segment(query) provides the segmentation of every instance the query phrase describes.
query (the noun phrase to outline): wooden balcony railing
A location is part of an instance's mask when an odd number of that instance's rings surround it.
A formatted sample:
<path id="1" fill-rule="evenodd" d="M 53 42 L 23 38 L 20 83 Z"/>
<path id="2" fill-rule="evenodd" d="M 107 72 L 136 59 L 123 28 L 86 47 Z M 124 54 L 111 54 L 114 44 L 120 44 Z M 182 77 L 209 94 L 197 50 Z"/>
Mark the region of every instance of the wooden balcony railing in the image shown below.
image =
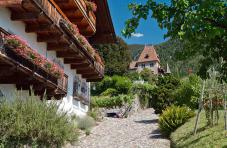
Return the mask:
<path id="1" fill-rule="evenodd" d="M 70 21 L 75 24 L 79 27 L 81 33 L 86 36 L 91 36 L 95 34 L 96 30 L 96 17 L 93 11 L 88 11 L 86 4 L 84 0 L 69 0 L 65 1 L 59 0 L 54 0 L 58 6 L 59 6 Z"/>
<path id="2" fill-rule="evenodd" d="M 56 57 L 64 59 L 65 64 L 71 64 L 71 68 L 77 70 L 78 74 L 81 74 L 86 80 L 90 79 L 92 81 L 100 78 L 100 76 L 103 77 L 103 68 L 100 68 L 99 64 L 100 63 L 96 63 L 95 59 L 91 53 L 89 53 L 84 44 L 81 44 L 72 37 L 72 31 L 65 29 L 61 24 L 61 20 L 70 23 L 70 21 L 63 10 L 65 11 L 67 9 L 61 9 L 59 3 L 58 5 L 58 0 L 23 0 L 21 4 L 16 6 L 13 3 L 13 6 L 7 5 L 10 9 L 12 13 L 11 14 L 11 19 L 17 21 L 22 21 L 26 24 L 25 31 L 28 33 L 37 33 L 37 42 L 47 42 L 47 50 L 56 51 Z M 75 2 L 82 2 L 82 0 L 73 0 L 75 4 Z M 59 0 L 63 3 L 66 1 Z M 6 2 L 11 0 L 5 0 Z M 71 10 L 67 11 L 71 13 Z M 72 1 L 72 0 L 66 0 L 68 1 Z M 93 15 L 92 13 L 89 15 Z M 84 20 L 82 16 L 83 22 Z M 77 12 L 81 13 L 80 11 Z"/>
<path id="3" fill-rule="evenodd" d="M 58 87 L 63 90 L 66 91 L 67 91 L 68 83 L 68 77 L 65 73 L 64 76 L 60 79 L 58 79 Z"/>
<path id="4" fill-rule="evenodd" d="M 43 90 L 48 90 L 47 95 L 53 96 L 57 96 L 57 97 L 66 95 L 67 93 L 67 88 L 68 76 L 64 74 L 64 76 L 60 78 L 55 77 L 54 75 L 48 72 L 42 67 L 39 66 L 30 60 L 19 54 L 11 47 L 8 46 L 5 41 L 5 37 L 9 35 L 9 33 L 4 30 L 5 29 L 0 28 L 0 80 L 0 85 L 1 83 L 12 84 L 19 84 L 24 86 L 26 85 L 28 89 L 30 85 L 31 86 L 34 86 L 34 91 L 38 92 L 39 95 L 43 95 Z"/>

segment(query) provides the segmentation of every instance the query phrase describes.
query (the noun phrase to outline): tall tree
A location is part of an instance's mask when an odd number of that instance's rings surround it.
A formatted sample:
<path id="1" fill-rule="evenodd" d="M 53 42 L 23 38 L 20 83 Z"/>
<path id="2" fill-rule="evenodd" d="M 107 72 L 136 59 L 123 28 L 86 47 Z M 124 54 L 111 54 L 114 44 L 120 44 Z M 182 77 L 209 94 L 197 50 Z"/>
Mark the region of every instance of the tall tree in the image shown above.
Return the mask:
<path id="1" fill-rule="evenodd" d="M 118 37 L 117 39 L 117 43 L 113 44 L 105 44 L 96 46 L 96 47 L 99 51 L 105 62 L 105 74 L 110 76 L 115 75 L 122 75 L 128 72 L 128 68 L 129 64 L 131 61 L 131 54 L 127 44 L 124 41 L 124 40 Z"/>
<path id="2" fill-rule="evenodd" d="M 201 62 L 200 73 L 202 77 L 207 78 L 207 69 L 212 65 L 219 62 L 220 58 L 224 59 L 223 66 L 219 69 L 222 74 L 223 79 L 227 81 L 227 40 L 227 0 L 171 0 L 170 4 L 160 3 L 155 2 L 155 0 L 147 0 L 147 4 L 134 4 L 136 3 L 129 4 L 129 8 L 132 12 L 133 16 L 132 18 L 126 21 L 126 28 L 122 32 L 126 37 L 130 37 L 131 33 L 135 32 L 135 31 L 139 24 L 140 19 L 147 19 L 150 15 L 157 20 L 160 28 L 164 28 L 168 30 L 165 36 L 174 39 L 179 39 L 183 41 L 184 48 L 184 52 L 181 53 L 182 58 L 186 58 L 192 56 L 196 54 L 200 54 L 204 56 L 203 60 Z"/>

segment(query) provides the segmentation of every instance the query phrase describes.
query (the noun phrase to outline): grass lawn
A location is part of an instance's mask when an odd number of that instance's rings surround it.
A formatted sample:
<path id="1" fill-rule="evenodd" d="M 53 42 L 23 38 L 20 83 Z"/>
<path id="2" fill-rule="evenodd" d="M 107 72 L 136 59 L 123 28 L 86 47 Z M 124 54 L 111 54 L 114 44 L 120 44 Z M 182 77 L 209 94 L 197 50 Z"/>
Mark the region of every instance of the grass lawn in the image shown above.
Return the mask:
<path id="1" fill-rule="evenodd" d="M 196 117 L 191 118 L 189 121 L 180 127 L 174 132 L 171 135 L 171 139 L 173 143 L 173 147 L 182 148 L 227 148 L 227 132 L 224 131 L 224 113 L 223 111 L 219 111 L 220 118 L 219 120 L 219 124 L 211 128 L 207 127 L 206 124 L 207 121 L 205 117 L 205 113 L 203 111 L 201 114 L 198 128 L 197 135 L 193 135 L 193 131 L 195 123 L 195 119 Z"/>

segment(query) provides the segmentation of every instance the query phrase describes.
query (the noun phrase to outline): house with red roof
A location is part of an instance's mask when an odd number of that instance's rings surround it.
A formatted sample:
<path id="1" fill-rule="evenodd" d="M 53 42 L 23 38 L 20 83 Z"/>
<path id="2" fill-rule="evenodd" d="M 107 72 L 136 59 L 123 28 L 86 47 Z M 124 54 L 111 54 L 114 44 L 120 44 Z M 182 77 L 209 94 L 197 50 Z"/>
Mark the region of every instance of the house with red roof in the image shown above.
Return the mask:
<path id="1" fill-rule="evenodd" d="M 130 70 L 140 72 L 144 69 L 146 68 L 152 70 L 154 74 L 158 74 L 159 73 L 160 65 L 160 61 L 155 49 L 154 46 L 146 46 L 145 44 L 145 46 L 138 59 L 139 60 L 133 61 L 131 62 L 129 68 Z"/>

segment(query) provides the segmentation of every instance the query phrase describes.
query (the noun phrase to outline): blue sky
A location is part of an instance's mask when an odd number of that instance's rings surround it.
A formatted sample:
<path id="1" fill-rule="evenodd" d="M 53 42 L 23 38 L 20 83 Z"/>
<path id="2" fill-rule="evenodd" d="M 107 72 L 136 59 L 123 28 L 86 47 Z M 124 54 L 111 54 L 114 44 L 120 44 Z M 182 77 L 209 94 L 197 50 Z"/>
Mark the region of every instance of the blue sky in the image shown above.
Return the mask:
<path id="1" fill-rule="evenodd" d="M 128 39 L 127 38 L 123 38 L 121 34 L 121 30 L 124 28 L 124 24 L 127 19 L 131 18 L 131 13 L 128 9 L 128 4 L 131 2 L 144 3 L 147 1 L 145 0 L 108 0 L 109 5 L 113 22 L 116 34 L 117 35 L 121 37 L 129 44 L 156 44 L 160 43 L 164 41 L 164 37 L 163 37 L 166 31 L 159 28 L 157 22 L 153 19 L 149 17 L 150 18 L 146 21 L 142 20 L 139 27 L 136 31 L 136 32 L 135 36 Z M 169 0 L 157 0 L 164 2 Z"/>

